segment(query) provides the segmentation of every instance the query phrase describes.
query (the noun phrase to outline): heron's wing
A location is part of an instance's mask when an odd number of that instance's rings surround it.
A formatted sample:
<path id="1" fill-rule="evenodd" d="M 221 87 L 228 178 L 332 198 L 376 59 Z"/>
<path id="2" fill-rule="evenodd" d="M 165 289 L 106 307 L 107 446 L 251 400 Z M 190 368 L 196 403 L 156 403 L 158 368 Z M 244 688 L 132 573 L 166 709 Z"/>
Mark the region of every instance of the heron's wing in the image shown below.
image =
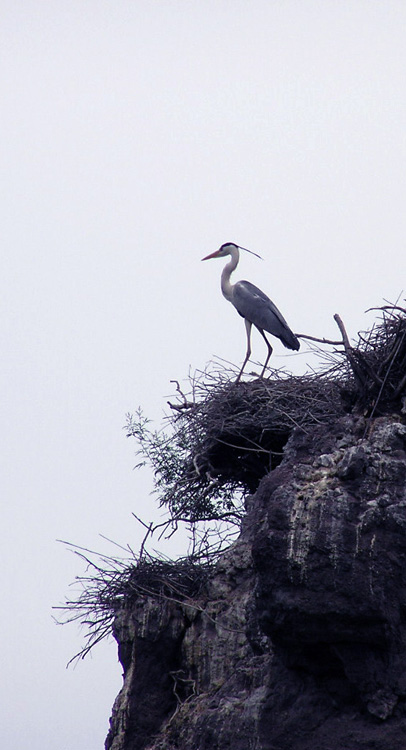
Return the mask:
<path id="1" fill-rule="evenodd" d="M 234 285 L 233 292 L 233 303 L 239 313 L 254 324 L 274 334 L 274 330 L 269 330 L 268 325 L 275 326 L 278 330 L 278 324 L 284 327 L 288 327 L 288 324 L 274 303 L 270 300 L 268 296 L 257 287 L 248 281 L 239 281 Z"/>
<path id="2" fill-rule="evenodd" d="M 290 348 L 298 349 L 300 344 L 290 329 L 286 321 L 276 306 L 264 292 L 248 281 L 238 281 L 233 288 L 233 303 L 239 313 L 256 326 L 280 338 L 284 344 Z"/>

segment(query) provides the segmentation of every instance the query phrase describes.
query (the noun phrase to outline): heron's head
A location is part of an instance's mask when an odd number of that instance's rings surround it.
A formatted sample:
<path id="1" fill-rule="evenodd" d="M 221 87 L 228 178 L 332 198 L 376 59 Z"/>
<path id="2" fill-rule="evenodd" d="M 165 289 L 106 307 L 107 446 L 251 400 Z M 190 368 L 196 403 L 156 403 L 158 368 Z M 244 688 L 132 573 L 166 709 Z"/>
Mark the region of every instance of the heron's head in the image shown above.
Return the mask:
<path id="1" fill-rule="evenodd" d="M 239 247 L 234 243 L 224 243 L 218 250 L 204 257 L 202 260 L 205 260 L 213 258 L 218 258 L 233 254 L 234 253 L 239 251 Z"/>
<path id="2" fill-rule="evenodd" d="M 220 258 L 228 255 L 232 255 L 239 254 L 239 250 L 243 250 L 259 257 L 260 256 L 245 248 L 238 246 L 234 243 L 229 242 L 223 244 L 218 250 L 204 257 L 202 260 L 205 260 L 213 258 Z"/>

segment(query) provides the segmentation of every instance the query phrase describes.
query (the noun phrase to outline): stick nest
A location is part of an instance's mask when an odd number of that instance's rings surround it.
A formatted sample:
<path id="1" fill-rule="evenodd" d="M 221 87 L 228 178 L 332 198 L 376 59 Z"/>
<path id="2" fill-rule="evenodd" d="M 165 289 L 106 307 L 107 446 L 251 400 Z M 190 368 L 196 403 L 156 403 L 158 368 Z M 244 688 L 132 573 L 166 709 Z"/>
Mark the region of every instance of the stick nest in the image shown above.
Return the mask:
<path id="1" fill-rule="evenodd" d="M 382 317 L 369 331 L 359 334 L 358 344 L 349 354 L 349 363 L 352 371 L 355 408 L 362 411 L 369 416 L 376 416 L 401 411 L 403 402 L 406 392 L 406 309 L 394 305 L 388 305 L 378 309 L 382 312 Z"/>
<path id="2" fill-rule="evenodd" d="M 261 477 L 279 464 L 282 459 L 283 449 L 293 429 L 298 428 L 306 431 L 314 425 L 328 423 L 345 413 L 339 381 L 310 376 L 291 377 L 286 378 L 262 379 L 237 384 L 228 382 L 219 388 L 211 391 L 204 400 L 190 408 L 189 413 L 182 415 L 189 421 L 189 433 L 194 450 L 193 464 L 198 477 L 221 477 L 223 481 L 230 482 L 236 479 L 250 492 L 254 492 Z"/>
<path id="3" fill-rule="evenodd" d="M 141 413 L 128 419 L 128 435 L 137 438 L 144 461 L 152 465 L 161 504 L 168 507 L 172 519 L 192 521 L 238 516 L 241 510 L 236 498 L 255 491 L 261 478 L 280 463 L 283 457 L 283 449 L 293 430 L 312 431 L 318 426 L 332 423 L 347 413 L 359 413 L 370 417 L 401 410 L 406 386 L 406 311 L 394 305 L 381 308 L 381 318 L 369 332 L 360 334 L 355 346 L 350 345 L 344 326 L 337 314 L 335 318 L 342 335 L 342 342 L 320 342 L 334 345 L 334 350 L 323 354 L 327 362 L 320 372 L 297 377 L 275 370 L 271 377 L 236 383 L 229 367 L 197 373 L 190 377 L 186 393 L 176 381 L 176 400 L 169 403 L 171 410 L 169 417 L 170 433 L 150 433 Z"/>
<path id="4" fill-rule="evenodd" d="M 87 576 L 76 577 L 76 585 L 80 587 L 80 593 L 75 597 L 66 601 L 64 605 L 53 608 L 63 612 L 63 624 L 69 622 L 80 622 L 86 630 L 84 647 L 68 663 L 84 658 L 95 645 L 111 634 L 113 622 L 118 611 L 130 609 L 139 598 L 152 597 L 193 605 L 193 600 L 201 594 L 213 569 L 214 563 L 209 560 L 194 559 L 190 556 L 173 561 L 154 558 L 147 554 L 130 565 L 128 560 L 112 557 L 101 556 L 94 552 L 69 545 L 72 550 L 87 564 Z"/>

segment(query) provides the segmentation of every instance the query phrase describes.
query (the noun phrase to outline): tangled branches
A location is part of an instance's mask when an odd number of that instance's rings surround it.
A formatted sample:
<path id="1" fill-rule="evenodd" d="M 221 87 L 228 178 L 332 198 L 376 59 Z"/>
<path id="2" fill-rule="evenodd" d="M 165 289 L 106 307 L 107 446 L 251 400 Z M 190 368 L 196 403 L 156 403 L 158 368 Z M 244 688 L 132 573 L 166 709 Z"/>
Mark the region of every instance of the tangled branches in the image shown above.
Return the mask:
<path id="1" fill-rule="evenodd" d="M 359 404 L 370 417 L 399 410 L 401 406 L 401 401 L 406 392 L 406 310 L 396 305 L 386 305 L 378 309 L 382 312 L 382 317 L 370 330 L 359 335 L 359 344 L 354 351 L 354 355 L 358 377 L 357 399 Z"/>
<path id="2" fill-rule="evenodd" d="M 295 426 L 305 430 L 316 424 L 325 423 L 344 413 L 338 380 L 313 376 L 291 377 L 284 376 L 237 383 L 229 380 L 228 373 L 220 371 L 213 386 L 213 372 L 208 381 L 206 373 L 198 373 L 190 379 L 190 391 L 185 395 L 177 383 L 177 401 L 169 404 L 173 413 L 168 416 L 170 433 L 149 432 L 147 421 L 140 412 L 128 419 L 127 434 L 137 439 L 144 463 L 148 460 L 154 471 L 156 488 L 161 504 L 167 506 L 172 519 L 194 521 L 205 519 L 220 519 L 239 522 L 242 512 L 242 498 L 245 493 L 255 491 L 261 478 L 269 471 L 280 463 L 284 446 Z"/>
<path id="3" fill-rule="evenodd" d="M 127 434 L 136 438 L 143 461 L 151 464 L 154 471 L 156 488 L 161 504 L 167 507 L 173 520 L 225 519 L 238 522 L 242 511 L 242 496 L 255 491 L 261 478 L 280 463 L 284 447 L 293 429 L 309 430 L 320 424 L 326 424 L 353 410 L 371 416 L 385 413 L 391 409 L 399 409 L 406 387 L 406 311 L 395 304 L 380 308 L 381 318 L 368 333 L 361 333 L 355 346 L 351 346 L 341 317 L 334 315 L 343 339 L 334 342 L 307 336 L 302 337 L 334 346 L 334 350 L 328 354 L 329 366 L 319 373 L 301 376 L 293 376 L 274 370 L 272 377 L 237 383 L 230 376 L 229 368 L 195 373 L 190 379 L 186 392 L 176 382 L 176 399 L 170 403 L 169 433 L 151 432 L 141 412 L 128 417 Z"/>
<path id="4" fill-rule="evenodd" d="M 140 559 L 133 558 L 132 564 L 126 559 L 105 556 L 70 544 L 68 545 L 87 565 L 87 574 L 76 578 L 76 585 L 80 587 L 79 595 L 66 601 L 64 605 L 53 608 L 63 613 L 63 624 L 70 622 L 78 622 L 86 628 L 85 645 L 68 663 L 85 658 L 95 645 L 111 634 L 114 619 L 118 610 L 129 609 L 138 598 L 149 596 L 193 605 L 193 598 L 198 596 L 205 586 L 214 564 L 209 558 L 204 561 L 190 556 L 174 561 L 163 560 L 146 554 Z"/>

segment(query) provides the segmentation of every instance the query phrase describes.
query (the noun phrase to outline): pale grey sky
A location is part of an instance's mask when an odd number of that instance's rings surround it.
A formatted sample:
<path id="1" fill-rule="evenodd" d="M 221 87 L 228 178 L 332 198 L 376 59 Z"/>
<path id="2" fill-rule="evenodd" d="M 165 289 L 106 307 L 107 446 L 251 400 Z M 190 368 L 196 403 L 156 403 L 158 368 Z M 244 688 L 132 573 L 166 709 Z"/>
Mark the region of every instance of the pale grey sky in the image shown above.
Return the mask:
<path id="1" fill-rule="evenodd" d="M 240 364 L 244 356 L 245 332 L 242 320 L 221 296 L 219 283 L 222 261 L 200 264 L 200 259 L 230 239 L 263 255 L 264 262 L 245 255 L 235 278 L 249 278 L 272 297 L 296 332 L 336 337 L 332 314 L 340 312 L 352 337 L 373 320 L 363 310 L 397 296 L 405 288 L 406 100 L 406 5 L 399 0 L 208 0 L 202 1 L 4 0 L 0 4 L 2 215 L 3 244 L 1 286 L 3 496 L 2 635 L 2 743 L 9 749 L 97 750 L 103 746 L 110 710 L 122 681 L 114 642 L 96 649 L 93 658 L 66 672 L 65 664 L 83 643 L 76 627 L 56 628 L 51 618 L 51 606 L 63 600 L 75 576 L 84 572 L 81 562 L 54 541 L 61 538 L 108 553 L 112 551 L 99 533 L 137 548 L 140 536 L 130 512 L 150 518 L 158 514 L 149 493 L 150 477 L 132 472 L 135 448 L 122 431 L 126 413 L 141 404 L 159 425 L 173 379 L 184 380 L 190 368 L 203 368 L 214 354 Z M 305 351 L 292 355 L 276 342 L 274 362 L 304 373 L 309 358 Z M 254 334 L 254 358 L 264 358 L 263 341 Z"/>

